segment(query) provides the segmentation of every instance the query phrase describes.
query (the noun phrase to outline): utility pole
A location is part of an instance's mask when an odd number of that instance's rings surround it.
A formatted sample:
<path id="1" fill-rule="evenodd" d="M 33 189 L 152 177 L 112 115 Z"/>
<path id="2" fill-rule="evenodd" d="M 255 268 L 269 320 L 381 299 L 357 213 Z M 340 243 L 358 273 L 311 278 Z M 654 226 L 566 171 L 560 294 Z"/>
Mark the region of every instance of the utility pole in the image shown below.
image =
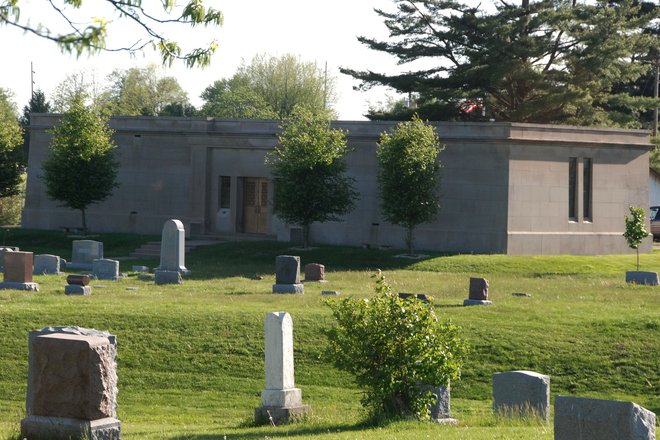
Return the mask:
<path id="1" fill-rule="evenodd" d="M 31 74 L 31 100 L 34 95 L 34 83 L 35 85 L 34 76 L 35 72 L 33 66 L 33 62 L 30 63 L 31 67 L 30 66 Z"/>
<path id="2" fill-rule="evenodd" d="M 658 99 L 659 93 L 660 69 L 660 54 L 656 54 L 656 58 L 654 64 L 654 69 L 655 73 L 654 78 L 654 98 Z M 657 136 L 658 132 L 658 106 L 654 107 L 653 130 L 653 137 Z"/>

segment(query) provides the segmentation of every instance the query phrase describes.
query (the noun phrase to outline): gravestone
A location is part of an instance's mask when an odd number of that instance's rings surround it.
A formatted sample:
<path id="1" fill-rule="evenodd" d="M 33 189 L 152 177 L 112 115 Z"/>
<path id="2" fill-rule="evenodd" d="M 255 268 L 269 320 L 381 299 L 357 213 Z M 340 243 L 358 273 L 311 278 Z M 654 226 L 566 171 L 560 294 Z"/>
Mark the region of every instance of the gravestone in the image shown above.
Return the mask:
<path id="1" fill-rule="evenodd" d="M 33 274 L 38 275 L 57 275 L 61 274 L 60 269 L 60 257 L 55 255 L 46 254 L 34 255 L 34 265 Z"/>
<path id="2" fill-rule="evenodd" d="M 272 293 L 287 293 L 300 294 L 304 293 L 304 286 L 300 282 L 300 256 L 281 255 L 276 257 L 276 282 L 272 288 Z"/>
<path id="3" fill-rule="evenodd" d="M 325 273 L 325 266 L 321 264 L 315 263 L 310 263 L 305 265 L 304 269 L 305 277 L 305 282 L 326 282 L 324 275 Z"/>
<path id="4" fill-rule="evenodd" d="M 3 259 L 4 261 L 4 253 L 7 252 L 15 252 L 21 250 L 17 247 L 7 246 L 0 246 L 0 271 L 2 271 L 4 266 Z"/>
<path id="5" fill-rule="evenodd" d="M 645 285 L 656 286 L 660 284 L 660 280 L 657 272 L 641 271 L 626 271 L 626 283 L 640 284 Z"/>
<path id="6" fill-rule="evenodd" d="M 5 289 L 39 291 L 39 285 L 32 280 L 33 270 L 33 252 L 5 252 L 3 258 L 4 266 L 3 281 L 0 285 L 0 289 Z"/>
<path id="7" fill-rule="evenodd" d="M 550 380 L 549 376 L 530 371 L 520 371 L 494 373 L 492 377 L 493 385 L 493 410 L 497 414 L 509 417 L 537 417 L 546 421 L 550 420 Z"/>
<path id="8" fill-rule="evenodd" d="M 150 271 L 149 267 L 141 265 L 133 265 L 132 267 L 132 271 L 142 273 L 149 273 Z"/>
<path id="9" fill-rule="evenodd" d="M 491 305 L 492 301 L 488 300 L 488 291 L 489 285 L 488 281 L 484 278 L 470 278 L 469 293 L 469 298 L 464 301 L 463 306 L 480 305 Z"/>
<path id="10" fill-rule="evenodd" d="M 656 414 L 632 402 L 605 400 L 563 396 L 556 396 L 554 407 L 554 440 L 656 440 Z"/>
<path id="11" fill-rule="evenodd" d="M 65 294 L 70 295 L 91 295 L 91 286 L 89 286 L 90 279 L 88 275 L 68 275 L 67 278 L 67 286 L 65 286 Z"/>
<path id="12" fill-rule="evenodd" d="M 310 412 L 310 407 L 302 404 L 302 393 L 299 388 L 295 388 L 294 379 L 293 337 L 292 322 L 291 316 L 285 312 L 273 312 L 266 315 L 264 327 L 265 331 L 265 352 L 266 386 L 261 395 L 262 406 L 255 409 L 255 419 L 258 424 L 276 424 L 298 420 Z"/>
<path id="13" fill-rule="evenodd" d="M 157 270 L 170 271 L 175 271 L 179 272 L 183 275 L 189 275 L 190 271 L 185 266 L 185 230 L 181 221 L 175 219 L 171 219 L 165 222 L 162 232 L 161 243 L 160 264 Z"/>
<path id="14" fill-rule="evenodd" d="M 457 425 L 457 420 L 451 417 L 450 404 L 450 384 L 443 386 L 429 387 L 430 390 L 436 397 L 435 403 L 430 406 L 430 411 L 431 421 L 436 423 L 448 425 Z"/>
<path id="15" fill-rule="evenodd" d="M 112 280 L 114 281 L 119 279 L 119 261 L 115 260 L 107 259 L 95 259 L 92 264 L 92 272 L 95 277 L 99 280 Z"/>
<path id="16" fill-rule="evenodd" d="M 180 271 L 161 270 L 157 269 L 154 274 L 154 278 L 155 284 L 159 285 L 166 284 L 181 284 L 183 283 Z"/>
<path id="17" fill-rule="evenodd" d="M 74 240 L 72 243 L 72 261 L 66 264 L 66 270 L 86 270 L 93 271 L 93 261 L 99 259 L 103 259 L 103 244 L 104 243 L 92 240 Z"/>
<path id="18" fill-rule="evenodd" d="M 116 365 L 117 353 L 115 336 L 94 330 L 75 327 L 50 327 L 29 333 L 29 358 L 26 406 L 26 416 L 21 422 L 21 438 L 29 440 L 47 439 L 63 439 L 116 440 L 121 439 L 120 422 L 117 418 L 117 382 Z"/>

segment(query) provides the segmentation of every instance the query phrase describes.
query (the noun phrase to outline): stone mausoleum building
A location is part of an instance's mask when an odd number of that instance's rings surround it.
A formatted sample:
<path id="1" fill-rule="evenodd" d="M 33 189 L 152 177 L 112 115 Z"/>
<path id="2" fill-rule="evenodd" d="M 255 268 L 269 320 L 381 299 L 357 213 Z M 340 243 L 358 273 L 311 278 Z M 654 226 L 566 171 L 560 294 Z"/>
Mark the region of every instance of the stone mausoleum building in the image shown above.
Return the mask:
<path id="1" fill-rule="evenodd" d="M 646 131 L 493 122 L 489 123 L 437 122 L 438 135 L 446 146 L 440 157 L 443 169 L 439 201 L 442 211 L 435 222 L 418 226 L 415 245 L 419 249 L 466 253 L 543 254 L 605 254 L 629 252 L 622 234 L 629 204 L 648 209 L 649 136 Z M 88 207 L 87 222 L 94 231 L 159 234 L 166 219 L 179 218 L 190 235 L 250 234 L 290 241 L 300 235 L 300 228 L 282 223 L 272 212 L 273 182 L 263 157 L 277 145 L 278 121 L 261 120 L 228 120 L 184 118 L 115 117 L 110 120 L 121 166 L 118 178 L 120 185 L 109 200 Z M 311 239 L 317 243 L 405 247 L 403 230 L 384 221 L 379 208 L 376 155 L 377 140 L 381 132 L 395 126 L 390 122 L 338 122 L 332 125 L 347 131 L 351 152 L 347 159 L 349 175 L 354 178 L 360 197 L 355 210 L 340 221 L 311 225 Z M 51 136 L 48 130 L 60 119 L 56 114 L 32 115 L 26 203 L 22 224 L 28 228 L 55 229 L 80 226 L 80 212 L 60 207 L 47 198 L 41 170 Z M 652 242 L 648 238 L 642 249 L 650 252 Z"/>

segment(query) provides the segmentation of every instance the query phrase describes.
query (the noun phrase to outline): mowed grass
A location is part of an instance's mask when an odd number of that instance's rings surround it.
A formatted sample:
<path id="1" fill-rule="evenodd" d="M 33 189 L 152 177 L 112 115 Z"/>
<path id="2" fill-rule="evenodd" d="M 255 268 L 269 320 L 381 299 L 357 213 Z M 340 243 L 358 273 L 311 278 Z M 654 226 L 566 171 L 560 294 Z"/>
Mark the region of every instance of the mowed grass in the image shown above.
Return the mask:
<path id="1" fill-rule="evenodd" d="M 223 439 L 306 438 L 349 439 L 553 439 L 552 425 L 533 420 L 513 421 L 494 418 L 491 409 L 491 376 L 494 372 L 528 368 L 551 376 L 551 393 L 633 401 L 655 412 L 660 412 L 660 287 L 631 286 L 624 283 L 624 271 L 634 269 L 635 255 L 592 257 L 524 257 L 432 254 L 419 262 L 395 257 L 399 251 L 324 246 L 309 250 L 291 249 L 285 242 L 223 243 L 200 248 L 187 256 L 186 265 L 194 273 L 180 286 L 157 286 L 152 282 L 138 280 L 129 270 L 134 263 L 156 267 L 158 260 L 122 260 L 121 267 L 130 276 L 118 282 L 96 281 L 90 297 L 68 297 L 62 294 L 66 276 L 34 276 L 41 286 L 40 293 L 0 290 L 0 438 L 16 438 L 24 407 L 27 376 L 27 333 L 47 325 L 75 325 L 111 331 L 118 337 L 119 411 L 124 438 L 219 440 Z M 380 267 L 395 291 L 431 294 L 437 314 L 461 326 L 463 335 L 472 348 L 461 379 L 452 384 L 452 415 L 460 421 L 457 428 L 405 420 L 376 427 L 365 424 L 359 392 L 349 376 L 333 368 L 323 356 L 323 329 L 333 324 L 320 290 L 337 290 L 346 295 L 365 297 L 373 294 L 373 272 Z M 263 318 L 268 311 L 288 311 L 293 317 L 297 385 L 303 390 L 303 400 L 313 408 L 313 415 L 303 423 L 273 428 L 251 426 L 264 384 Z M 271 295 L 275 255 L 300 254 L 303 263 L 325 263 L 327 283 L 305 283 L 305 295 Z M 462 307 L 470 276 L 483 276 L 489 279 L 492 307 Z M 151 237 L 101 235 L 106 255 L 123 255 Z M 27 251 L 38 244 L 41 232 L 15 231 L 12 243 Z M 70 258 L 70 239 L 61 233 L 47 242 L 65 258 Z M 660 252 L 642 256 L 642 270 L 660 270 Z M 513 296 L 523 292 L 532 296 Z"/>

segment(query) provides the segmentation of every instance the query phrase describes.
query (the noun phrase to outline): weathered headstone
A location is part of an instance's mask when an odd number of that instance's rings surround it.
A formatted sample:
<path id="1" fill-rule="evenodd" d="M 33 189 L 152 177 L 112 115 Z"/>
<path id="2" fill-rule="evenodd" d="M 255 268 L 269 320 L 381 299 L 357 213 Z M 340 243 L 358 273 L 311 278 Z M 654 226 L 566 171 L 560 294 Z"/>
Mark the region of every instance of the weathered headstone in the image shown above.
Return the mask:
<path id="1" fill-rule="evenodd" d="M 3 257 L 4 267 L 3 281 L 0 285 L 0 289 L 26 290 L 31 291 L 38 291 L 40 286 L 32 281 L 33 269 L 33 252 L 5 252 Z"/>
<path id="2" fill-rule="evenodd" d="M 632 402 L 605 400 L 563 396 L 556 396 L 554 407 L 554 440 L 656 440 L 656 414 Z"/>
<path id="3" fill-rule="evenodd" d="M 72 261 L 68 262 L 66 266 L 67 270 L 93 270 L 93 261 L 99 259 L 103 259 L 103 244 L 104 243 L 92 240 L 74 240 L 72 243 Z"/>
<path id="4" fill-rule="evenodd" d="M 448 425 L 457 425 L 457 420 L 451 417 L 450 398 L 450 384 L 443 386 L 429 387 L 430 390 L 436 397 L 435 403 L 429 407 L 430 411 L 431 421 L 436 423 Z"/>
<path id="5" fill-rule="evenodd" d="M 626 283 L 640 284 L 645 285 L 656 286 L 660 284 L 660 280 L 657 272 L 641 271 L 626 271 Z"/>
<path id="6" fill-rule="evenodd" d="M 333 290 L 323 290 L 319 293 L 321 293 L 321 295 L 325 295 L 334 296 L 340 295 L 340 292 Z"/>
<path id="7" fill-rule="evenodd" d="M 17 247 L 7 246 L 0 246 L 0 271 L 2 271 L 4 266 L 3 259 L 4 261 L 4 253 L 7 252 L 15 252 L 21 250 Z"/>
<path id="8" fill-rule="evenodd" d="M 548 421 L 550 417 L 550 380 L 549 376 L 530 371 L 519 371 L 494 373 L 492 377 L 493 385 L 493 410 L 497 414 L 509 417 L 536 417 Z"/>
<path id="9" fill-rule="evenodd" d="M 93 261 L 92 268 L 92 272 L 95 277 L 100 280 L 119 280 L 119 261 L 115 260 L 107 259 L 97 259 Z"/>
<path id="10" fill-rule="evenodd" d="M 182 280 L 181 273 L 178 271 L 161 270 L 157 269 L 154 274 L 154 278 L 155 284 L 159 285 L 166 284 L 182 284 Z"/>
<path id="11" fill-rule="evenodd" d="M 430 302 L 430 297 L 425 294 L 419 294 L 400 292 L 402 293 L 398 293 L 398 297 L 402 299 L 414 299 L 419 300 L 425 302 Z"/>
<path id="12" fill-rule="evenodd" d="M 307 282 L 326 282 L 325 277 L 325 266 L 321 264 L 315 263 L 309 263 L 304 266 L 305 280 Z"/>
<path id="13" fill-rule="evenodd" d="M 132 267 L 132 271 L 142 273 L 149 273 L 150 271 L 149 267 L 141 265 L 133 265 Z"/>
<path id="14" fill-rule="evenodd" d="M 60 257 L 55 255 L 45 254 L 41 254 L 39 255 L 34 255 L 34 265 L 33 274 L 38 275 L 57 275 L 61 274 L 60 269 Z"/>
<path id="15" fill-rule="evenodd" d="M 29 361 L 26 406 L 26 416 L 21 422 L 21 438 L 29 440 L 44 439 L 63 439 L 120 440 L 120 422 L 117 418 L 117 382 L 116 365 L 117 353 L 115 336 L 94 330 L 75 327 L 51 327 L 29 333 Z"/>
<path id="16" fill-rule="evenodd" d="M 160 264 L 157 270 L 170 271 L 177 271 L 184 275 L 188 275 L 190 272 L 185 266 L 185 230 L 181 221 L 175 219 L 171 219 L 165 222 L 162 232 L 161 243 Z"/>
<path id="17" fill-rule="evenodd" d="M 285 312 L 275 312 L 266 314 L 265 325 L 265 349 L 266 387 L 261 394 L 262 406 L 255 409 L 255 419 L 258 424 L 270 423 L 274 425 L 283 422 L 290 422 L 299 419 L 310 412 L 310 407 L 302 404 L 302 393 L 299 388 L 295 388 L 294 379 L 293 332 L 291 316 Z"/>
<path id="18" fill-rule="evenodd" d="M 464 301 L 464 306 L 479 305 L 491 305 L 492 303 L 488 298 L 488 291 L 489 285 L 488 281 L 484 278 L 470 278 L 469 293 L 469 298 Z"/>
<path id="19" fill-rule="evenodd" d="M 272 288 L 273 293 L 289 293 L 300 294 L 304 293 L 304 286 L 300 282 L 300 256 L 281 255 L 276 257 L 276 282 Z"/>
<path id="20" fill-rule="evenodd" d="M 90 279 L 88 275 L 68 275 L 67 278 L 67 286 L 65 286 L 65 294 L 70 295 L 91 295 L 91 286 L 89 286 Z"/>

